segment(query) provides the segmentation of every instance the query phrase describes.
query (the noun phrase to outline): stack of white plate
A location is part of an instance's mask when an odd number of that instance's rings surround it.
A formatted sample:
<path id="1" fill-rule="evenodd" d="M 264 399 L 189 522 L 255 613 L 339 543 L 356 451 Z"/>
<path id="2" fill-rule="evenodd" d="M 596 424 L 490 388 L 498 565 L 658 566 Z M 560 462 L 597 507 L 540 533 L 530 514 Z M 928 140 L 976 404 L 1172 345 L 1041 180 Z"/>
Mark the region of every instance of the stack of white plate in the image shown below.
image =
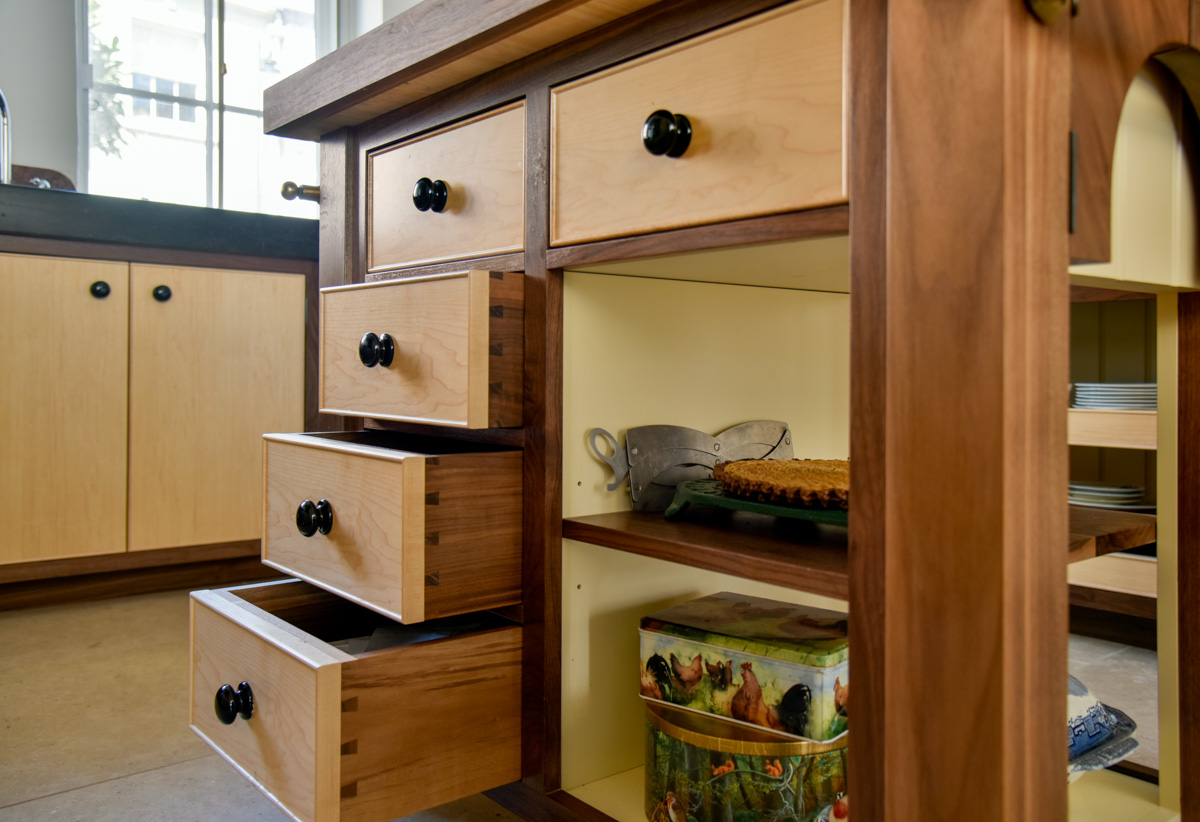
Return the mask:
<path id="1" fill-rule="evenodd" d="M 1157 406 L 1157 383 L 1075 383 L 1073 387 L 1073 407 L 1080 408 L 1136 410 L 1154 410 Z"/>
<path id="2" fill-rule="evenodd" d="M 1140 512 L 1154 512 L 1154 506 L 1145 502 L 1145 492 L 1143 487 L 1117 485 L 1109 483 L 1092 483 L 1070 482 L 1069 487 L 1069 502 L 1074 505 Z"/>

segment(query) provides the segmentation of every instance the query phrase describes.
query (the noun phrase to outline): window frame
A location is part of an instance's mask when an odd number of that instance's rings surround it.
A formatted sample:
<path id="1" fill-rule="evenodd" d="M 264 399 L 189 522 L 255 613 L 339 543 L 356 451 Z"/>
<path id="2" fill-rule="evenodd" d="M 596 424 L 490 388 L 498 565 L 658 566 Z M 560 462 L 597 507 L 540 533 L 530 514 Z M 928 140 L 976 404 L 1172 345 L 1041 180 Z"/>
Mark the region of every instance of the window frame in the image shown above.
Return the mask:
<path id="1" fill-rule="evenodd" d="M 205 98 L 191 98 L 149 90 L 95 82 L 90 56 L 88 0 L 75 0 L 77 104 L 77 163 L 76 176 L 81 191 L 88 191 L 91 143 L 89 98 L 92 91 L 125 95 L 155 104 L 187 105 L 206 112 L 205 169 L 206 201 L 208 207 L 224 208 L 224 117 L 226 112 L 263 119 L 263 110 L 227 104 L 224 99 L 225 0 L 204 0 L 206 75 L 208 79 Z M 315 49 L 318 58 L 337 46 L 339 0 L 314 0 Z"/>

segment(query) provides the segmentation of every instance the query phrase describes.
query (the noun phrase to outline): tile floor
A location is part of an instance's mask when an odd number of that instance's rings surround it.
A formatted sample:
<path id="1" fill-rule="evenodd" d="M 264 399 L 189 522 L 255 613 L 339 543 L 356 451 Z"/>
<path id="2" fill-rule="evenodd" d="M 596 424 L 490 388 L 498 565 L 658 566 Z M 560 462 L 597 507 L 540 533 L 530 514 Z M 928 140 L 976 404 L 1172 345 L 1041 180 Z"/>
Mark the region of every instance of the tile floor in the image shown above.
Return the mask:
<path id="1" fill-rule="evenodd" d="M 188 729 L 188 593 L 182 591 L 0 613 L 0 822 L 53 819 L 65 822 L 124 822 L 149 819 L 177 822 L 283 822 L 288 818 Z M 409 817 L 410 822 L 514 822 L 517 818 L 483 796 L 475 796 Z"/>
<path id="2" fill-rule="evenodd" d="M 180 822 L 284 822 L 286 817 L 187 728 L 188 593 L 182 591 L 0 613 L 0 822 L 53 819 L 68 822 L 123 822 L 146 819 Z M 1154 652 L 1083 637 L 1071 637 L 1070 669 L 1104 701 L 1121 708 L 1138 722 L 1138 762 L 1157 767 L 1156 660 Z M 409 817 L 410 822 L 515 822 L 516 817 L 480 795 Z"/>

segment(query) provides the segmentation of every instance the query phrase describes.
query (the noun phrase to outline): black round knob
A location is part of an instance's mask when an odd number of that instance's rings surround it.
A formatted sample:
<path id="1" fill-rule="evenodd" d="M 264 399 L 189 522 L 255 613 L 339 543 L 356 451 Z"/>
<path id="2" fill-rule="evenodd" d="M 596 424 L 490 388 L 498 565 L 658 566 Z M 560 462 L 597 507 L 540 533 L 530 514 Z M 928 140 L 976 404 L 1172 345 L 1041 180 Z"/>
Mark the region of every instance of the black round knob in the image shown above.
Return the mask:
<path id="1" fill-rule="evenodd" d="M 299 506 L 296 515 L 296 524 L 299 531 L 304 537 L 311 537 L 318 531 L 318 514 L 316 505 L 310 500 L 305 499 Z"/>
<path id="2" fill-rule="evenodd" d="M 359 358 L 363 365 L 370 368 L 378 364 L 380 359 L 380 340 L 378 336 L 371 332 L 367 332 L 360 340 L 359 353 Z"/>
<path id="3" fill-rule="evenodd" d="M 421 211 L 432 211 L 439 213 L 444 211 L 448 203 L 449 191 L 448 185 L 443 180 L 432 180 L 424 176 L 416 182 L 413 192 L 413 202 L 416 208 Z"/>
<path id="4" fill-rule="evenodd" d="M 223 684 L 216 692 L 214 703 L 215 714 L 220 722 L 227 725 L 232 724 L 238 716 L 247 721 L 253 716 L 254 706 L 254 697 L 248 682 L 244 681 L 239 684 L 236 690 L 230 684 Z"/>
<path id="5" fill-rule="evenodd" d="M 315 521 L 318 532 L 324 535 L 328 535 L 332 529 L 333 521 L 333 512 L 331 504 L 327 499 L 320 499 L 315 507 Z"/>
<path id="6" fill-rule="evenodd" d="M 90 292 L 93 297 L 100 299 L 107 297 L 111 292 L 111 288 L 107 282 L 103 281 L 97 281 L 90 285 Z"/>
<path id="7" fill-rule="evenodd" d="M 645 148 L 652 154 L 658 156 L 664 155 L 677 158 L 683 156 L 689 145 L 692 134 L 692 127 L 687 117 L 681 114 L 673 114 L 669 111 L 660 109 L 652 113 L 643 124 L 642 138 Z"/>
<path id="8" fill-rule="evenodd" d="M 168 301 L 172 295 L 171 289 L 165 285 L 159 285 L 152 290 L 152 295 L 156 301 L 163 302 Z"/>
<path id="9" fill-rule="evenodd" d="M 379 336 L 378 349 L 378 364 L 383 367 L 389 367 L 394 360 L 395 352 L 395 344 L 393 339 L 389 334 L 385 333 Z"/>

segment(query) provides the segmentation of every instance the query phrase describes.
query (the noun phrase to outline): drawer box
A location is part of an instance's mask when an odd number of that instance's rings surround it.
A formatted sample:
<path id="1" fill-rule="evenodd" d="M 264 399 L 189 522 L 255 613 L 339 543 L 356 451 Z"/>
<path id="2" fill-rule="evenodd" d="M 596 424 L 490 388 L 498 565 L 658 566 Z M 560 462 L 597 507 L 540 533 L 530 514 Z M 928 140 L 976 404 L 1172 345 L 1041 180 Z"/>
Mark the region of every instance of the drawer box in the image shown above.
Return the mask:
<path id="1" fill-rule="evenodd" d="M 848 16 L 844 0 L 825 0 L 817 3 L 800 3 L 770 12 L 553 89 L 551 155 L 551 245 L 562 245 L 841 203 L 847 201 L 845 87 Z M 686 115 L 693 129 L 689 146 L 681 157 L 651 155 L 642 142 L 642 125 L 656 109 Z"/>
<path id="2" fill-rule="evenodd" d="M 524 240 L 524 104 L 515 104 L 415 139 L 368 153 L 367 238 L 368 271 L 521 251 Z M 445 183 L 449 191 L 443 211 L 419 210 L 414 203 L 414 187 L 421 178 Z"/>
<path id="3" fill-rule="evenodd" d="M 382 822 L 519 779 L 520 775 L 521 628 L 494 617 L 455 618 L 410 630 L 297 580 L 192 594 L 190 727 L 292 818 L 306 822 Z M 253 712 L 226 725 L 217 719 L 213 701 L 222 684 L 236 688 L 247 682 L 253 695 Z M 436 637 L 354 654 L 341 649 L 339 641 L 370 634 L 382 625 L 393 642 Z"/>
<path id="4" fill-rule="evenodd" d="M 515 273 L 474 271 L 328 288 L 321 291 L 320 410 L 329 413 L 472 428 L 522 426 L 524 347 L 523 276 Z M 390 337 L 393 355 L 389 364 L 366 365 L 360 347 L 367 333 Z"/>
<path id="5" fill-rule="evenodd" d="M 382 431 L 322 434 L 275 434 L 264 437 L 265 491 L 262 562 L 404 623 L 517 604 L 522 599 L 522 451 L 492 449 L 473 443 L 408 436 Z M 302 534 L 298 517 L 301 504 L 320 505 L 322 500 L 332 513 L 326 528 L 307 528 L 312 536 Z"/>

